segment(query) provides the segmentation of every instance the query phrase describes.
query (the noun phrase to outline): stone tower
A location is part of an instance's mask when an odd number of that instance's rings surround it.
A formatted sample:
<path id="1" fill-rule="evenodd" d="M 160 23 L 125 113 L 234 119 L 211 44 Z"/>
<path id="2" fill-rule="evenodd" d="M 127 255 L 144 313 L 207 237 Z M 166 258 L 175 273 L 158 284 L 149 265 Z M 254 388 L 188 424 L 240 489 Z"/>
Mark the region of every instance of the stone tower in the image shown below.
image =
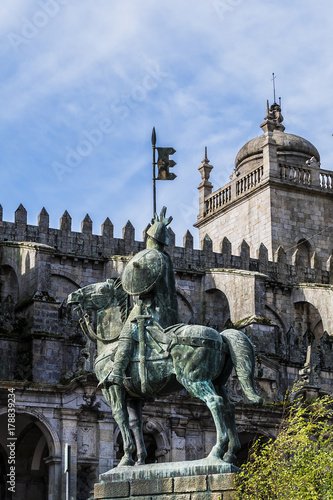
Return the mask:
<path id="1" fill-rule="evenodd" d="M 210 172 L 212 168 L 206 155 L 199 169 L 202 176 L 202 181 L 199 187 L 200 197 L 200 208 L 196 226 L 199 230 L 199 238 L 201 242 L 207 234 L 212 239 L 214 251 L 219 252 L 222 238 L 227 237 L 231 244 L 233 253 L 239 254 L 242 241 L 245 237 L 250 247 L 251 257 L 257 257 L 261 243 L 265 245 L 270 260 L 274 260 L 274 256 L 280 245 L 285 249 L 288 259 L 303 259 L 305 267 L 309 265 L 315 251 L 323 261 L 327 261 L 332 252 L 333 238 L 331 229 L 333 222 L 333 172 L 320 169 L 320 156 L 316 148 L 304 138 L 285 132 L 280 106 L 275 102 L 271 107 L 267 102 L 267 113 L 261 127 L 264 134 L 251 140 L 240 149 L 235 160 L 235 168 L 228 184 L 214 191 L 209 179 Z"/>
<path id="2" fill-rule="evenodd" d="M 238 458 L 239 464 L 246 460 L 249 443 L 258 437 L 275 438 L 282 411 L 281 402 L 300 374 L 306 375 L 303 388 L 306 395 L 333 394 L 333 239 L 331 230 L 333 219 L 333 172 L 320 169 L 318 150 L 306 140 L 285 132 L 280 107 L 275 103 L 268 110 L 262 128 L 265 134 L 250 141 L 237 153 L 236 166 L 229 183 L 214 192 L 209 178 L 212 168 L 206 154 L 199 170 L 203 179 L 199 187 L 200 207 L 197 225 L 202 245 L 200 249 L 193 248 L 193 235 L 187 230 L 181 246 L 175 246 L 175 233 L 169 228 L 169 252 L 174 264 L 180 319 L 183 323 L 208 325 L 221 331 L 232 326 L 243 331 L 255 345 L 257 361 L 256 385 L 267 404 L 257 408 L 244 402 L 236 376 L 232 375 L 228 383 L 229 395 L 236 405 L 237 426 L 242 447 Z M 49 215 L 44 207 L 39 214 L 36 225 L 27 224 L 27 210 L 21 205 L 16 209 L 14 222 L 4 221 L 0 204 L 0 347 L 4 360 L 0 366 L 0 498 L 8 499 L 6 481 L 10 471 L 8 459 L 8 390 L 15 392 L 16 482 L 16 498 L 63 500 L 66 488 L 64 470 L 66 445 L 71 445 L 71 495 L 78 500 L 87 500 L 100 474 L 117 465 L 122 454 L 122 443 L 119 430 L 98 386 L 93 367 L 95 346 L 82 335 L 76 313 L 65 303 L 68 294 L 86 285 L 120 277 L 131 256 L 144 248 L 149 225 L 139 241 L 129 220 L 123 228 L 122 238 L 115 238 L 113 222 L 107 217 L 99 234 L 95 234 L 91 218 L 87 214 L 83 219 L 80 232 L 72 231 L 72 216 L 65 210 L 57 229 L 49 226 Z M 215 427 L 206 407 L 199 401 L 181 393 L 146 403 L 143 414 L 145 439 L 149 463 L 201 459 L 209 454 L 215 441 Z"/>

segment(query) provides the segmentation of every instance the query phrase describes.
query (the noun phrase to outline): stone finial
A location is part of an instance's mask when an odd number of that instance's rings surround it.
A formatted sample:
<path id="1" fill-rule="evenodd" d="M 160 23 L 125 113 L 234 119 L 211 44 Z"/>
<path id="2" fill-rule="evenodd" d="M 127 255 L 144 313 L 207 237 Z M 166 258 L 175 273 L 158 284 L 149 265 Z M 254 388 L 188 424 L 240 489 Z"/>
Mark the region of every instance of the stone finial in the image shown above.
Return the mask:
<path id="1" fill-rule="evenodd" d="M 169 235 L 169 244 L 168 246 L 170 247 L 174 247 L 175 245 L 175 234 L 171 227 L 169 227 L 167 228 Z"/>
<path id="2" fill-rule="evenodd" d="M 308 328 L 304 333 L 303 336 L 303 341 L 305 345 L 310 346 L 315 342 L 315 337 L 313 332 Z"/>
<path id="3" fill-rule="evenodd" d="M 213 186 L 211 182 L 209 181 L 210 173 L 213 168 L 213 166 L 209 164 L 209 160 L 207 156 L 207 148 L 205 148 L 205 155 L 200 166 L 198 168 L 201 174 L 202 180 L 198 187 L 199 191 L 199 218 L 204 217 L 205 211 L 205 201 L 207 197 L 212 193 Z"/>
<path id="4" fill-rule="evenodd" d="M 60 230 L 67 232 L 70 232 L 71 230 L 72 219 L 67 210 L 65 210 L 65 211 L 61 218 L 60 219 Z"/>
<path id="5" fill-rule="evenodd" d="M 227 267 L 231 266 L 231 262 L 232 248 L 231 243 L 227 237 L 225 236 L 222 241 L 221 244 L 221 252 L 223 259 L 223 265 Z"/>
<path id="6" fill-rule="evenodd" d="M 128 220 L 122 231 L 122 233 L 123 239 L 127 241 L 134 242 L 135 238 L 135 231 L 134 227 L 130 221 Z"/>
<path id="7" fill-rule="evenodd" d="M 212 192 L 212 190 L 213 186 L 209 180 L 211 170 L 213 169 L 213 166 L 209 164 L 209 160 L 207 156 L 207 147 L 205 147 L 205 155 L 200 166 L 198 168 L 202 178 L 202 182 L 200 183 L 199 188 L 205 188 L 205 196 L 206 196 Z"/>
<path id="8" fill-rule="evenodd" d="M 279 264 L 287 264 L 287 258 L 286 253 L 283 247 L 281 246 L 279 246 L 275 252 L 274 255 L 274 262 L 278 263 Z"/>
<path id="9" fill-rule="evenodd" d="M 244 240 L 243 240 L 240 247 L 240 255 L 242 264 L 242 269 L 247 270 L 249 269 L 250 259 L 250 247 L 248 243 Z"/>
<path id="10" fill-rule="evenodd" d="M 183 247 L 186 249 L 193 249 L 193 237 L 189 230 L 187 230 L 183 238 Z"/>
<path id="11" fill-rule="evenodd" d="M 108 216 L 103 223 L 101 227 L 101 235 L 106 237 L 109 238 L 113 238 L 114 232 L 114 228 L 113 224 L 109 218 Z"/>
<path id="12" fill-rule="evenodd" d="M 207 233 L 202 241 L 201 245 L 202 247 L 202 251 L 205 253 L 211 253 L 213 250 L 213 244 L 212 240 L 209 236 Z"/>
<path id="13" fill-rule="evenodd" d="M 49 228 L 49 215 L 44 206 L 38 216 L 38 226 L 40 230 L 47 231 Z"/>
<path id="14" fill-rule="evenodd" d="M 207 147 L 205 147 L 205 154 L 201 164 L 198 168 L 198 169 L 200 172 L 202 177 L 202 181 L 206 181 L 208 182 L 210 175 L 210 173 L 213 168 L 213 166 L 209 164 L 210 161 L 207 156 Z M 211 184 L 210 181 L 209 184 Z"/>
<path id="15" fill-rule="evenodd" d="M 15 223 L 26 224 L 27 224 L 27 212 L 23 205 L 21 203 L 15 212 Z"/>
<path id="16" fill-rule="evenodd" d="M 87 213 L 86 215 L 81 223 L 81 232 L 88 235 L 92 234 L 92 221 L 89 215 Z"/>

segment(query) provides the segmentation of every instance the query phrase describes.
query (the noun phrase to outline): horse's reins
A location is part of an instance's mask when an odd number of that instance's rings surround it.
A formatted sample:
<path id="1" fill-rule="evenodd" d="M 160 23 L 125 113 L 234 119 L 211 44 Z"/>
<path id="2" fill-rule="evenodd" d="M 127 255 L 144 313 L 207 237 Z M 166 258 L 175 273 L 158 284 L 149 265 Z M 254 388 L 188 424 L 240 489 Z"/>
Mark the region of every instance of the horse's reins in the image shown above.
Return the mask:
<path id="1" fill-rule="evenodd" d="M 108 344 L 111 343 L 115 340 L 113 339 L 105 339 L 96 334 L 95 333 L 92 328 L 90 323 L 90 319 L 88 313 L 84 313 L 84 311 L 81 305 L 80 303 L 75 309 L 77 313 L 79 316 L 79 323 L 82 330 L 85 336 L 96 344 L 98 340 L 104 344 Z"/>

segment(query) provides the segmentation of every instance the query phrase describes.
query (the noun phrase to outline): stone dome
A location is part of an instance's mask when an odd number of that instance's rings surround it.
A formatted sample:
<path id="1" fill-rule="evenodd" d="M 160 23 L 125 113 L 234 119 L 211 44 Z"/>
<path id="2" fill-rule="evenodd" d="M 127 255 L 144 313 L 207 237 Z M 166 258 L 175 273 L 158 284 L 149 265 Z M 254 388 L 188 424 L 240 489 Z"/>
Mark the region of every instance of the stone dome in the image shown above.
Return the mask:
<path id="1" fill-rule="evenodd" d="M 302 153 L 310 158 L 313 157 L 320 163 L 320 156 L 318 150 L 307 140 L 299 136 L 281 131 L 277 129 L 273 131 L 273 138 L 277 145 L 278 154 L 286 152 L 297 153 Z M 236 169 L 245 159 L 255 155 L 262 154 L 265 137 L 266 136 L 262 135 L 249 141 L 241 148 L 236 157 L 235 162 Z"/>
<path id="2" fill-rule="evenodd" d="M 283 118 L 280 105 L 274 103 L 270 108 L 267 102 L 267 114 L 265 118 L 265 122 L 261 125 L 262 129 L 268 122 L 273 132 L 273 139 L 277 145 L 277 154 L 293 154 L 302 155 L 309 159 L 313 157 L 320 163 L 320 156 L 318 151 L 308 140 L 296 135 L 284 132 L 285 128 L 282 124 Z M 263 147 L 266 140 L 265 135 L 262 135 L 249 141 L 241 148 L 236 157 L 235 162 L 236 169 L 244 160 L 249 159 L 254 156 L 263 154 Z"/>

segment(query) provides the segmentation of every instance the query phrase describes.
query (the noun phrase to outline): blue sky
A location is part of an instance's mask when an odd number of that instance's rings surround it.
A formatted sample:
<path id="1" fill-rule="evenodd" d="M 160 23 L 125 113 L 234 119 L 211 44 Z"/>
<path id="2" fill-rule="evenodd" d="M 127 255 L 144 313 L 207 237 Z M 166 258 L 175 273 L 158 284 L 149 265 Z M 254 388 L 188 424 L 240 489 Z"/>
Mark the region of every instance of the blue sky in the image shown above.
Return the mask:
<path id="1" fill-rule="evenodd" d="M 73 230 L 79 230 L 82 220 L 88 212 L 94 223 L 93 232 L 100 235 L 100 225 L 109 216 L 115 227 L 115 236 L 120 238 L 123 225 L 130 219 L 136 230 L 136 239 L 142 240 L 142 232 L 152 216 L 151 129 L 156 126 L 158 146 L 172 146 L 177 151 L 173 157 L 177 164 L 173 170 L 177 177 L 174 181 L 160 181 L 157 185 L 157 206 L 166 205 L 174 219 L 172 226 L 179 246 L 187 229 L 191 231 L 198 247 L 197 230 L 191 226 L 196 222 L 198 203 L 199 167 L 207 145 L 209 158 L 214 167 L 212 181 L 215 189 L 228 182 L 238 150 L 248 140 L 261 134 L 260 124 L 264 119 L 267 99 L 273 98 L 271 75 L 275 71 L 277 97 L 281 95 L 286 131 L 300 135 L 311 141 L 321 153 L 322 169 L 333 169 L 333 134 L 332 92 L 333 70 L 333 2 L 329 0 L 205 0 L 164 0 L 0 0 L 0 99 L 1 105 L 0 136 L 1 174 L 0 197 L 5 220 L 12 221 L 17 207 L 22 203 L 28 211 L 28 223 L 35 224 L 43 205 L 50 214 L 50 225 L 57 228 L 61 216 L 66 209 L 73 218 Z"/>

